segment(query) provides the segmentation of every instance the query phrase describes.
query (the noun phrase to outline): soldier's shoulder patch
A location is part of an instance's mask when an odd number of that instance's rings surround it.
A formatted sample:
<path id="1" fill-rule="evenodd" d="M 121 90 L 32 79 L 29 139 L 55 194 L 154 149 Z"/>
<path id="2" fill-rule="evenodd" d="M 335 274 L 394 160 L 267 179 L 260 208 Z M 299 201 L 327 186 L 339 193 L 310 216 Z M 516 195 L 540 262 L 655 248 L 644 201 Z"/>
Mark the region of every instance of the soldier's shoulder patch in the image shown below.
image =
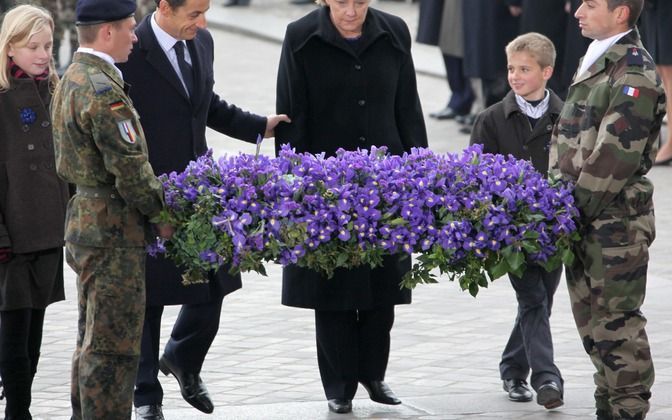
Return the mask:
<path id="1" fill-rule="evenodd" d="M 92 86 L 96 94 L 99 95 L 107 92 L 112 90 L 112 82 L 108 76 L 101 72 L 97 73 L 89 74 L 89 78 L 92 84 Z"/>
<path id="2" fill-rule="evenodd" d="M 119 131 L 124 141 L 132 144 L 136 143 L 137 139 L 137 134 L 132 122 L 129 118 L 128 120 L 118 121 L 117 123 Z"/>
<path id="3" fill-rule="evenodd" d="M 644 59 L 642 50 L 636 47 L 628 48 L 627 56 L 627 64 L 630 66 L 637 66 L 642 67 L 644 64 Z"/>

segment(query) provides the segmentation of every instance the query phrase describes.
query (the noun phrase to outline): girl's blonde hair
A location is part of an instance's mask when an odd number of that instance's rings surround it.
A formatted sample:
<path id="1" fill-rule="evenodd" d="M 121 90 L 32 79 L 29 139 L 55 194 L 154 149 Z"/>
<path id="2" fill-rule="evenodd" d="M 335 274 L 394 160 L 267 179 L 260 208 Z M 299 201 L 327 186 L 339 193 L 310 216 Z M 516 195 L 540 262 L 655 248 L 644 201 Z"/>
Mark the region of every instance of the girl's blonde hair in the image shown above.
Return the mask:
<path id="1" fill-rule="evenodd" d="M 0 30 L 0 91 L 4 91 L 9 89 L 11 82 L 10 70 L 8 65 L 9 59 L 8 55 L 10 43 L 15 46 L 25 45 L 29 41 L 30 37 L 48 27 L 54 33 L 54 23 L 53 19 L 48 11 L 40 7 L 29 5 L 20 5 L 9 10 L 4 16 Z M 49 79 L 52 89 L 58 81 L 58 77 L 55 67 L 55 62 L 52 54 L 49 64 Z"/>

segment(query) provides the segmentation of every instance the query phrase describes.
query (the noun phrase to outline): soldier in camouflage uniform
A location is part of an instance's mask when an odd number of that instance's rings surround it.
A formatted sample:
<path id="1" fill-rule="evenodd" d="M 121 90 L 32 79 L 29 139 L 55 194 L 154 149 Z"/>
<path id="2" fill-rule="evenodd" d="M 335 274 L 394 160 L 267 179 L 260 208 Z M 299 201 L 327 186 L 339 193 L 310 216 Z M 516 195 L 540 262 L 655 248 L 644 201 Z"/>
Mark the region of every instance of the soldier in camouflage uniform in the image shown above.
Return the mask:
<path id="1" fill-rule="evenodd" d="M 144 280 L 145 246 L 150 233 L 147 219 L 157 216 L 163 205 L 162 187 L 148 161 L 147 148 L 138 116 L 125 92 L 122 76 L 113 63 L 125 61 L 136 38 L 134 34 L 136 5 L 134 0 L 77 0 L 77 20 L 81 45 L 91 50 L 77 52 L 53 95 L 52 114 L 57 173 L 65 180 L 77 186 L 77 193 L 68 204 L 65 236 L 67 262 L 77 274 L 79 321 L 77 343 L 73 357 L 71 395 L 74 419 L 130 419 L 134 384 L 138 365 L 145 304 L 145 285 Z M 165 229 L 158 229 L 166 237 Z"/>
<path id="2" fill-rule="evenodd" d="M 576 262 L 565 270 L 573 313 L 585 349 L 596 368 L 594 378 L 596 385 L 595 397 L 598 419 L 643 419 L 648 411 L 654 372 L 645 326 L 646 320 L 640 309 L 645 295 L 649 247 L 654 238 L 653 185 L 645 176 L 655 159 L 661 122 L 665 112 L 665 96 L 653 62 L 641 43 L 635 23 L 641 11 L 643 0 L 585 0 L 575 14 L 584 36 L 594 39 L 581 63 L 554 131 L 550 160 L 551 173 L 575 183 L 574 195 L 579 209 L 582 240 L 575 246 Z"/>

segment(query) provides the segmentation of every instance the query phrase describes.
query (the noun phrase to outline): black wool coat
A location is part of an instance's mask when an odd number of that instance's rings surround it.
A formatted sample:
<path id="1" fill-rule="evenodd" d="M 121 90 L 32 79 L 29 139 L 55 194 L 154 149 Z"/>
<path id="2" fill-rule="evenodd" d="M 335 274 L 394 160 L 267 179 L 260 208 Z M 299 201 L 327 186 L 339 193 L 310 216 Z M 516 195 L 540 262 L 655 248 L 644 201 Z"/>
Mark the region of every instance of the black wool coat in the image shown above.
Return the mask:
<path id="1" fill-rule="evenodd" d="M 278 74 L 276 111 L 290 115 L 292 124 L 280 124 L 276 130 L 276 148 L 287 142 L 298 151 L 333 155 L 338 148 L 353 150 L 374 146 L 387 146 L 390 153 L 400 154 L 414 147 L 427 147 L 427 137 L 422 111 L 417 91 L 415 72 L 410 50 L 411 40 L 407 25 L 399 18 L 369 7 L 358 48 L 354 48 L 343 39 L 330 20 L 328 7 L 321 7 L 288 25 L 282 49 Z M 351 270 L 338 270 L 333 278 L 327 279 L 312 271 L 293 266 L 284 269 L 282 303 L 286 305 L 324 310 L 343 310 L 362 309 L 411 302 L 410 290 L 399 290 L 400 279 L 410 268 L 410 258 L 402 259 L 391 257 L 386 259 L 384 266 L 373 270 L 365 266 Z"/>
<path id="2" fill-rule="evenodd" d="M 521 112 L 516 102 L 514 92 L 510 90 L 503 100 L 489 107 L 478 115 L 471 133 L 470 144 L 483 144 L 483 152 L 488 153 L 507 155 L 511 154 L 517 158 L 531 161 L 536 170 L 543 174 L 548 173 L 549 155 L 549 147 L 553 128 L 563 106 L 563 101 L 551 90 L 548 111 L 538 120 L 533 129 L 527 116 Z"/>
<path id="3" fill-rule="evenodd" d="M 503 0 L 469 0 L 463 2 L 464 60 L 464 69 L 466 77 L 474 77 L 488 79 L 494 79 L 506 74 L 507 65 L 505 51 L 505 46 L 518 35 L 520 17 L 513 17 L 510 13 L 508 4 Z"/>
<path id="4" fill-rule="evenodd" d="M 13 253 L 29 253 L 63 246 L 65 213 L 69 195 L 67 184 L 58 177 L 55 170 L 55 158 L 49 109 L 50 93 L 47 79 L 36 83 L 33 79 L 13 79 L 9 90 L 0 93 L 0 247 L 10 247 Z"/>
<path id="5" fill-rule="evenodd" d="M 419 10 L 418 25 L 416 42 L 431 45 L 439 45 L 439 38 L 441 30 L 442 17 L 444 4 L 444 0 L 420 0 Z"/>
<path id="6" fill-rule="evenodd" d="M 213 92 L 214 80 L 213 67 L 214 49 L 212 37 L 207 30 L 199 30 L 195 38 L 187 43 L 192 62 L 194 77 L 194 92 L 191 98 L 188 97 L 178 77 L 152 31 L 149 13 L 137 27 L 136 32 L 138 39 L 127 62 L 118 64 L 123 73 L 124 80 L 131 85 L 130 96 L 140 116 L 149 151 L 149 161 L 157 175 L 173 171 L 182 172 L 189 162 L 204 154 L 208 148 L 205 134 L 207 126 L 232 137 L 255 143 L 257 135 L 265 132 L 266 118 L 246 112 L 226 102 Z M 240 275 L 229 276 L 224 269 L 211 276 L 209 284 L 182 286 L 182 271 L 166 259 L 148 257 L 146 267 L 147 304 L 152 305 L 189 304 L 209 302 L 213 298 L 223 296 L 241 287 Z"/>

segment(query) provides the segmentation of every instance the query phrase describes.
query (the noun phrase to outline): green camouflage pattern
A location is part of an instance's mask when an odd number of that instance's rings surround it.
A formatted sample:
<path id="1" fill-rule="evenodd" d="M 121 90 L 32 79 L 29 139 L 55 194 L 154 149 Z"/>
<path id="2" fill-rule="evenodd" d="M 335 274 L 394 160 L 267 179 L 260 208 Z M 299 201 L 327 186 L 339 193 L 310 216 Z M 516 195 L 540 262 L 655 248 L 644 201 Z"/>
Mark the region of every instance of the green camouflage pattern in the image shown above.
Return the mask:
<path id="1" fill-rule="evenodd" d="M 163 206 L 162 186 L 148 161 L 147 148 L 138 115 L 124 91 L 124 83 L 115 68 L 100 58 L 87 53 L 75 53 L 74 60 L 54 92 L 52 103 L 52 115 L 57 173 L 66 181 L 79 186 L 92 187 L 115 187 L 121 200 L 92 198 L 76 195 L 69 201 L 66 219 L 66 241 L 82 245 L 101 247 L 131 247 L 144 246 L 150 233 L 145 216 L 156 217 Z"/>
<path id="2" fill-rule="evenodd" d="M 145 246 L 149 225 L 146 218 L 157 216 L 163 205 L 162 185 L 155 175 L 148 161 L 147 147 L 137 113 L 125 93 L 123 80 L 117 69 L 101 58 L 87 53 L 76 53 L 72 63 L 55 89 L 51 106 L 57 174 L 80 190 L 68 203 L 65 232 L 67 262 L 77 274 L 79 320 L 77 345 L 73 358 L 71 396 L 74 419 L 131 419 L 134 382 L 138 365 L 145 304 Z"/>
<path id="3" fill-rule="evenodd" d="M 656 155 L 661 124 L 665 111 L 665 95 L 653 61 L 640 42 L 638 31 L 634 29 L 606 51 L 584 74 L 575 77 L 552 138 L 549 165 L 551 174 L 575 183 L 574 195 L 580 212 L 580 231 L 583 237 L 574 250 L 577 256 L 575 264 L 567 269 L 566 274 L 574 318 L 585 349 L 595 366 L 596 406 L 600 412 L 611 413 L 614 418 L 643 419 L 648 411 L 654 372 L 648 340 L 645 330 L 646 320 L 640 309 L 645 297 L 649 253 L 648 249 L 655 237 L 653 198 L 653 185 L 645 175 L 652 166 Z"/>
<path id="4" fill-rule="evenodd" d="M 66 243 L 66 260 L 78 276 L 78 333 L 75 351 L 73 355 L 71 375 L 71 401 L 73 409 L 73 419 L 105 419 L 114 420 L 131 418 L 134 385 L 138 367 L 145 306 L 145 291 L 144 274 L 145 254 L 143 248 L 95 248 Z"/>

